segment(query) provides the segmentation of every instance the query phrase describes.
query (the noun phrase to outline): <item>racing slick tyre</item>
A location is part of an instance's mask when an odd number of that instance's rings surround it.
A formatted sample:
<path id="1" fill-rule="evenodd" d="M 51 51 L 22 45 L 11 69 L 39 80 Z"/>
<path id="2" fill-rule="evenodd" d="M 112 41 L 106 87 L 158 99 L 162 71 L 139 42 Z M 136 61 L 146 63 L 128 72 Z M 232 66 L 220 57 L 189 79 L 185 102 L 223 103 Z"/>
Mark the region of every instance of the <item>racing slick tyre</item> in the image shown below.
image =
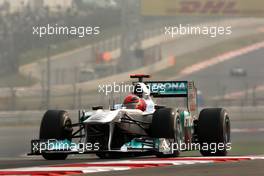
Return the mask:
<path id="1" fill-rule="evenodd" d="M 40 140 L 54 139 L 61 140 L 67 139 L 67 140 L 71 141 L 72 136 L 72 132 L 73 130 L 71 124 L 72 126 L 71 118 L 70 120 L 69 115 L 66 111 L 56 110 L 48 110 L 44 115 L 42 120 L 41 123 L 39 136 Z M 67 158 L 67 154 L 61 153 L 42 153 L 43 158 L 47 160 L 64 160 Z"/>
<path id="2" fill-rule="evenodd" d="M 231 149 L 230 136 L 230 120 L 228 115 L 225 109 L 219 108 L 212 108 L 210 109 L 205 109 L 201 111 L 199 116 L 197 129 L 198 139 L 201 147 L 200 148 L 200 153 L 204 156 L 226 156 L 229 149 L 230 150 Z"/>
<path id="3" fill-rule="evenodd" d="M 181 133 L 181 125 L 180 120 L 179 113 L 171 108 L 163 108 L 155 111 L 153 115 L 152 123 L 151 128 L 151 133 L 152 137 L 156 138 L 160 138 L 171 139 L 170 141 L 169 139 L 170 144 L 175 143 L 179 144 L 181 139 L 180 135 Z M 180 152 L 179 150 L 175 150 L 174 149 L 173 154 L 166 154 L 159 152 L 155 155 L 158 157 L 175 157 L 179 156 Z"/>

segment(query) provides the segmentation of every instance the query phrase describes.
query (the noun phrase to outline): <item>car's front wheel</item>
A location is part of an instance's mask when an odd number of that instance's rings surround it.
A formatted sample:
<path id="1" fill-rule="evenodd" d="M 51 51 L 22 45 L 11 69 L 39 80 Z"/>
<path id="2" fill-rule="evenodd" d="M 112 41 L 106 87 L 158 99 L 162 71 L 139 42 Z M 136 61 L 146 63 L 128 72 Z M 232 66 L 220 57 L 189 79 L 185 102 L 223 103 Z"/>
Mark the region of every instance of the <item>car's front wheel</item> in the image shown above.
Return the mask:
<path id="1" fill-rule="evenodd" d="M 67 140 L 71 141 L 72 135 L 72 123 L 68 113 L 66 111 L 56 110 L 48 110 L 44 115 L 42 120 L 41 123 L 39 137 L 40 140 L 47 140 L 52 139 L 63 140 L 67 139 Z M 43 158 L 47 160 L 64 160 L 66 159 L 68 155 L 63 153 L 42 153 Z"/>
<path id="2" fill-rule="evenodd" d="M 151 128 L 151 133 L 152 137 L 157 138 L 165 138 L 171 144 L 169 145 L 173 145 L 175 144 L 179 145 L 181 138 L 181 126 L 179 114 L 177 111 L 171 108 L 161 108 L 163 109 L 159 109 L 154 113 Z M 163 152 L 159 152 L 155 155 L 158 157 L 175 157 L 179 156 L 180 152 L 179 148 L 175 150 L 174 149 L 173 154 L 164 154 Z M 172 148 L 172 146 L 168 147 Z"/>

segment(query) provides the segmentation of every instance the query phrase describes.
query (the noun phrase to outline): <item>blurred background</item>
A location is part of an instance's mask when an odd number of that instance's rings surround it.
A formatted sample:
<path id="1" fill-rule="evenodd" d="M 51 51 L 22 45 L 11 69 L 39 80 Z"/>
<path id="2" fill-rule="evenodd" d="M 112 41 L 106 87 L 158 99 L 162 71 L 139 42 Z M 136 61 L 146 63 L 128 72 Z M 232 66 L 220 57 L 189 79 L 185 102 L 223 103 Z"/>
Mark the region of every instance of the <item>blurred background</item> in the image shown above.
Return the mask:
<path id="1" fill-rule="evenodd" d="M 47 109 L 69 109 L 76 116 L 78 109 L 88 109 L 96 105 L 104 105 L 106 108 L 113 103 L 122 103 L 123 97 L 127 92 L 107 95 L 98 92 L 98 85 L 117 83 L 124 84 L 129 83 L 129 73 L 136 73 L 151 74 L 153 80 L 194 80 L 199 92 L 198 100 L 201 107 L 226 107 L 236 122 L 236 128 L 251 129 L 251 128 L 263 130 L 264 82 L 264 52 L 263 48 L 264 34 L 263 3 L 258 0 L 216 1 L 206 1 L 196 0 L 192 1 L 170 0 L 11 0 L 0 0 L 0 120 L 2 126 L 22 125 L 34 125 L 38 126 L 43 112 Z M 71 35 L 57 35 L 40 37 L 33 34 L 33 26 L 45 26 L 49 24 L 63 26 L 100 26 L 100 35 L 91 35 L 81 38 Z M 180 24 L 194 26 L 232 26 L 232 34 L 218 36 L 214 38 L 204 35 L 178 35 L 173 38 L 165 35 L 165 26 L 179 26 Z M 254 139 L 256 146 L 253 150 L 263 152 L 258 146 L 263 139 L 263 133 L 258 133 Z M 177 105 L 178 101 L 162 99 L 157 101 L 163 104 Z M 6 141 L 11 130 L 2 128 L 0 133 L 8 135 L 2 139 Z M 243 141 L 243 136 L 237 136 L 237 142 Z M 29 137 L 32 131 L 24 132 L 23 135 Z M 16 127 L 18 134 L 25 129 Z M 241 123 L 254 120 L 253 124 Z M 246 148 L 239 146 L 241 151 Z"/>

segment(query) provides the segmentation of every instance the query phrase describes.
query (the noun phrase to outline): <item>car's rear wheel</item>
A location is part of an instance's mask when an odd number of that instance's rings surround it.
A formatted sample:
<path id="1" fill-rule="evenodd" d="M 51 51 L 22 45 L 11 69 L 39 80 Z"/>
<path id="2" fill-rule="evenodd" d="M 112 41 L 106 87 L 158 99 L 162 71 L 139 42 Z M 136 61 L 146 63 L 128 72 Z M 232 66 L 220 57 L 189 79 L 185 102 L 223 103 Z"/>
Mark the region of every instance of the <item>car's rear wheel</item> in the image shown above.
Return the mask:
<path id="1" fill-rule="evenodd" d="M 163 108 L 155 111 L 154 115 L 153 113 L 153 118 L 151 128 L 151 133 L 152 137 L 157 138 L 162 138 L 169 139 L 170 144 L 171 146 L 173 142 L 179 144 L 181 139 L 181 126 L 179 114 L 177 111 L 171 108 Z M 158 157 L 175 157 L 179 156 L 180 152 L 180 150 L 175 150 L 174 149 L 173 154 L 166 154 L 159 152 L 155 155 Z"/>
<path id="2" fill-rule="evenodd" d="M 40 140 L 45 140 L 52 139 L 63 140 L 67 139 L 67 140 L 71 141 L 72 137 L 72 123 L 68 113 L 66 111 L 56 110 L 48 110 L 44 115 L 42 120 L 41 123 L 39 136 Z M 68 155 L 63 153 L 42 153 L 43 158 L 47 160 L 64 160 L 66 159 Z"/>
<path id="3" fill-rule="evenodd" d="M 231 148 L 230 137 L 230 120 L 226 110 L 225 110 L 221 108 L 212 108 L 210 109 L 205 109 L 201 111 L 199 116 L 198 123 L 197 134 L 198 132 L 198 138 L 201 148 L 200 153 L 204 156 L 226 156 L 228 152 Z"/>

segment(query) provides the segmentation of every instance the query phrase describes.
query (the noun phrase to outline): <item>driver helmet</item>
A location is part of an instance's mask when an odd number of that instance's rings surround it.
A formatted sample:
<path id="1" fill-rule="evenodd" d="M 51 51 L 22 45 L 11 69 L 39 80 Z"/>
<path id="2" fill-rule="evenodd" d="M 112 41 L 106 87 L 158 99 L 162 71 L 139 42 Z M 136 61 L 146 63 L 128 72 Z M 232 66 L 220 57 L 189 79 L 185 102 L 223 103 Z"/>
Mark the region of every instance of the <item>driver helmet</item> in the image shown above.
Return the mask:
<path id="1" fill-rule="evenodd" d="M 131 94 L 127 96 L 126 96 L 124 101 L 123 104 L 126 108 L 131 109 L 138 109 L 142 111 L 145 111 L 146 109 L 147 104 L 146 103 L 144 99 L 140 98 L 136 95 Z"/>

